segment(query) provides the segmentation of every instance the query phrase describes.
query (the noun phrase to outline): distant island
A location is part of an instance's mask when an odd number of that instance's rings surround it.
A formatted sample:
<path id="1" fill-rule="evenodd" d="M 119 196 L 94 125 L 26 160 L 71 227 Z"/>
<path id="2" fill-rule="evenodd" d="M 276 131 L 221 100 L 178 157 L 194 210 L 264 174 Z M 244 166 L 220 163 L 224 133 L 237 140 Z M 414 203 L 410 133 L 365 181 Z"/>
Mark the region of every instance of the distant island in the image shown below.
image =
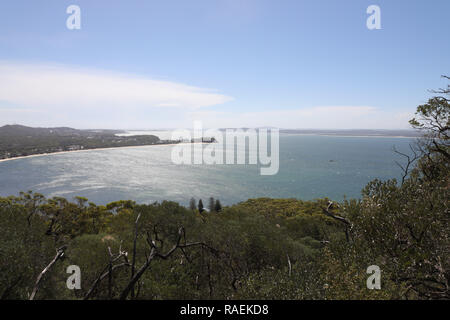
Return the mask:
<path id="1" fill-rule="evenodd" d="M 420 137 L 421 133 L 416 130 L 406 129 L 289 129 L 285 128 L 265 127 L 249 128 L 245 127 L 237 128 L 228 127 L 219 129 L 220 131 L 233 130 L 249 130 L 257 129 L 255 130 L 266 129 L 279 129 L 279 133 L 284 134 L 309 135 L 335 136 L 348 137 L 392 137 L 413 138 Z"/>
<path id="2" fill-rule="evenodd" d="M 180 140 L 161 140 L 159 137 L 152 135 L 118 136 L 118 134 L 126 132 L 119 130 L 80 130 L 66 127 L 46 128 L 36 128 L 19 125 L 6 125 L 0 128 L 0 160 L 42 154 L 105 148 L 169 144 L 174 144 L 184 142 Z M 212 139 L 202 139 L 202 141 L 190 141 L 207 143 L 215 141 Z"/>
<path id="3" fill-rule="evenodd" d="M 356 137 L 360 136 L 369 137 L 403 137 L 412 138 L 419 137 L 422 135 L 417 130 L 405 129 L 390 130 L 374 129 L 334 129 L 336 130 L 328 129 L 280 129 L 280 133 L 289 134 L 321 135 L 334 136 L 343 136 Z"/>

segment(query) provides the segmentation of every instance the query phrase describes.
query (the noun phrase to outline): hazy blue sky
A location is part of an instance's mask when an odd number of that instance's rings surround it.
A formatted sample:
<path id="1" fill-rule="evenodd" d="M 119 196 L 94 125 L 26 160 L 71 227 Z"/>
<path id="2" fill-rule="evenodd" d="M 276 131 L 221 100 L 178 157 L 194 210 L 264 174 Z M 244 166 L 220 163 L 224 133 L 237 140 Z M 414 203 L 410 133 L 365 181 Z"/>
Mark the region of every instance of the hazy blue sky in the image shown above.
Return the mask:
<path id="1" fill-rule="evenodd" d="M 450 0 L 329 1 L 321 0 L 153 0 L 132 1 L 78 0 L 1 0 L 0 5 L 0 124 L 15 123 L 37 126 L 71 126 L 81 128 L 137 128 L 190 127 L 193 120 L 203 120 L 206 127 L 271 126 L 298 128 L 405 128 L 417 105 L 425 102 L 431 94 L 427 90 L 446 86 L 440 75 L 450 73 Z M 81 30 L 69 30 L 66 26 L 66 8 L 73 3 L 81 8 Z M 366 27 L 367 7 L 373 3 L 381 7 L 381 30 L 370 30 Z"/>

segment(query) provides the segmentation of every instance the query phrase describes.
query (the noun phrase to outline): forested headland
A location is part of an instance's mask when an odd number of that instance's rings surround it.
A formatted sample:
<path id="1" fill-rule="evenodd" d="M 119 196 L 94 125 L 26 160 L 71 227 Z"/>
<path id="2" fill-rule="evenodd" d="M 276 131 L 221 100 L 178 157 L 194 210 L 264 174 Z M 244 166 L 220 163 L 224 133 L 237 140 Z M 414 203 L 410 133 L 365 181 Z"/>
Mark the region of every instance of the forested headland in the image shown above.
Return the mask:
<path id="1" fill-rule="evenodd" d="M 131 146 L 153 145 L 163 143 L 176 143 L 171 141 L 162 141 L 157 137 L 153 135 L 125 136 L 116 136 L 122 131 L 108 130 L 79 130 L 65 127 L 53 128 L 35 128 L 18 125 L 6 125 L 0 128 L 0 159 L 5 159 L 40 154 L 69 151 Z"/>
<path id="2" fill-rule="evenodd" d="M 189 208 L 170 201 L 148 204 L 137 204 L 132 201 L 117 201 L 104 206 L 91 203 L 86 198 L 77 198 L 72 201 L 57 197 L 49 199 L 40 194 L 29 192 L 0 199 L 0 299 L 449 299 L 450 260 L 449 195 L 449 89 L 444 89 L 427 103 L 418 107 L 415 119 L 410 120 L 411 125 L 422 132 L 423 136 L 399 164 L 403 174 L 402 180 L 372 181 L 362 191 L 361 199 L 349 199 L 338 203 L 327 199 L 304 201 L 293 199 L 252 199 L 235 205 L 223 207 L 220 202 L 210 199 L 207 211 L 202 201 L 192 200 Z M 375 264 L 381 268 L 381 290 L 370 290 L 366 287 L 367 267 Z M 79 266 L 81 273 L 81 289 L 69 290 L 65 284 L 69 275 L 66 271 L 69 265 Z"/>

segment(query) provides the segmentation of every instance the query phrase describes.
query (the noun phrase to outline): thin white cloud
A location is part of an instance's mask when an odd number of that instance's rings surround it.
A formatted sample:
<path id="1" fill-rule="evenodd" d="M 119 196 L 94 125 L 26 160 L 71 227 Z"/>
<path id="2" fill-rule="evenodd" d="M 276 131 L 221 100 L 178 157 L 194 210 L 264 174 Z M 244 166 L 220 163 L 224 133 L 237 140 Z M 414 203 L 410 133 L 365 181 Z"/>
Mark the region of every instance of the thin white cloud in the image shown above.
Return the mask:
<path id="1" fill-rule="evenodd" d="M 411 110 L 384 110 L 371 106 L 322 106 L 292 109 L 273 108 L 269 110 L 245 111 L 248 107 L 237 112 L 222 108 L 204 109 L 206 107 L 223 104 L 233 98 L 210 90 L 173 82 L 150 79 L 133 75 L 55 65 L 25 64 L 0 61 L 0 124 L 17 123 L 35 126 L 60 126 L 64 125 L 82 128 L 162 128 L 191 127 L 195 120 L 202 120 L 205 127 L 249 127 L 272 126 L 283 128 L 352 129 L 392 129 L 409 128 L 408 121 L 414 116 Z"/>
<path id="2" fill-rule="evenodd" d="M 13 63 L 0 61 L 0 101 L 29 108 L 56 109 L 62 112 L 70 108 L 79 110 L 85 108 L 93 108 L 105 110 L 118 109 L 126 109 L 130 107 L 134 109 L 159 108 L 182 108 L 193 109 L 222 104 L 233 99 L 231 97 L 206 89 L 174 82 L 157 80 L 132 75 L 55 65 Z"/>

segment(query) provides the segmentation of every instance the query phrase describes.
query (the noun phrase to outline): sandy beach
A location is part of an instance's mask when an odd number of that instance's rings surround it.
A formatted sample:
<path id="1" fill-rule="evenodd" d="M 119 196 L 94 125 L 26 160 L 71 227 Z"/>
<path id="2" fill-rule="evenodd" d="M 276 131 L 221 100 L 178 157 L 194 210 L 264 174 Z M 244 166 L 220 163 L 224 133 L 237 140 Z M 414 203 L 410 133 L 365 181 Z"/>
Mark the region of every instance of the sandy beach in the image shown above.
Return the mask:
<path id="1" fill-rule="evenodd" d="M 52 155 L 63 154 L 81 152 L 97 151 L 108 150 L 120 149 L 129 148 L 140 148 L 144 147 L 161 146 L 171 146 L 175 145 L 194 144 L 201 143 L 199 142 L 196 142 L 192 143 L 176 143 L 154 144 L 150 145 L 128 146 L 116 147 L 104 148 L 84 149 L 82 150 L 64 151 L 48 153 L 36 154 L 25 156 L 15 157 L 4 159 L 0 159 L 0 163 L 3 162 L 22 159 L 37 157 L 40 157 Z M 200 142 L 203 144 L 208 144 L 205 142 Z"/>

